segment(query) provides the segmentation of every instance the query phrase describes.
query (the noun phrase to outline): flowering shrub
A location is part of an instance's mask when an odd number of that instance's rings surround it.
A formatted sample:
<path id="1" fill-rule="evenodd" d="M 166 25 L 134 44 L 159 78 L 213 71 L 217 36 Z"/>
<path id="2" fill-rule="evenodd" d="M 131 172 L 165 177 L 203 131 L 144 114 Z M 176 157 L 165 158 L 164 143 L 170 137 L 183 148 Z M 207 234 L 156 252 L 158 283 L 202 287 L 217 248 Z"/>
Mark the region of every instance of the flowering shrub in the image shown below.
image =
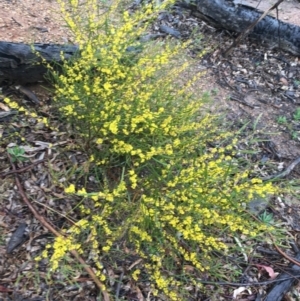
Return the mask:
<path id="1" fill-rule="evenodd" d="M 92 191 L 85 187 L 76 187 L 72 183 L 64 189 L 66 193 L 76 194 L 83 199 L 80 206 L 81 219 L 67 231 L 69 235 L 68 241 L 56 239 L 50 261 L 53 269 L 57 268 L 59 262 L 73 244 L 79 252 L 88 254 L 93 261 L 99 277 L 104 282 L 106 277 L 100 262 L 104 255 L 108 255 L 121 238 L 127 240 L 133 251 L 143 259 L 145 270 L 151 280 L 153 294 L 164 293 L 171 300 L 184 300 L 179 289 L 187 281 L 196 284 L 191 272 L 185 270 L 183 265 L 188 264 L 198 271 L 210 270 L 213 250 L 226 250 L 227 246 L 220 239 L 222 233 L 229 235 L 239 232 L 250 237 L 256 236 L 267 227 L 247 220 L 242 204 L 257 196 L 264 197 L 274 192 L 274 188 L 258 179 L 251 179 L 248 171 L 240 171 L 234 156 L 235 142 L 231 134 L 220 132 L 216 117 L 201 111 L 202 98 L 188 91 L 195 78 L 179 84 L 177 78 L 189 64 L 176 65 L 176 60 L 188 44 L 171 41 L 143 41 L 142 37 L 154 16 L 172 2 L 166 1 L 156 7 L 149 3 L 132 13 L 124 9 L 124 2 L 114 0 L 110 5 L 94 0 L 79 1 L 73 0 L 65 1 L 59 0 L 64 17 L 80 48 L 80 56 L 63 66 L 63 73 L 59 75 L 54 72 L 56 99 L 60 112 L 73 127 L 75 133 L 90 157 L 90 166 L 94 166 L 100 175 L 98 191 Z M 132 270 L 132 278 L 138 282 L 141 270 Z M 50 256 L 45 250 L 44 257 Z M 185 276 L 177 277 L 178 272 Z"/>

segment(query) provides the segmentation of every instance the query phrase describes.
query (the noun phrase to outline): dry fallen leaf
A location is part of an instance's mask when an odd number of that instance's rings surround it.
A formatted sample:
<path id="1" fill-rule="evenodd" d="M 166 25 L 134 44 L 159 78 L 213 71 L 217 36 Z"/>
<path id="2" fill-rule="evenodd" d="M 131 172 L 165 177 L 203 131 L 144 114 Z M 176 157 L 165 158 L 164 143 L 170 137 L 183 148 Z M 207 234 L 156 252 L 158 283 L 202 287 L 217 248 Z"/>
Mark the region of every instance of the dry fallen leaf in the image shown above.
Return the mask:
<path id="1" fill-rule="evenodd" d="M 138 286 L 135 286 L 135 289 L 137 293 L 137 296 L 136 296 L 138 300 L 139 301 L 144 301 L 145 300 L 143 295 L 141 291 Z"/>
<path id="2" fill-rule="evenodd" d="M 284 84 L 282 85 L 288 86 L 288 82 L 286 78 L 282 77 L 280 79 L 281 84 L 282 83 Z"/>
<path id="3" fill-rule="evenodd" d="M 10 289 L 9 289 L 1 285 L 0 286 L 0 292 L 11 292 L 14 290 Z"/>
<path id="4" fill-rule="evenodd" d="M 193 272 L 195 269 L 193 266 L 189 265 L 184 265 L 184 270 L 187 272 Z"/>
<path id="5" fill-rule="evenodd" d="M 267 272 L 269 275 L 270 279 L 275 279 L 279 273 L 275 273 L 273 269 L 274 268 L 272 268 L 268 266 L 257 264 L 255 264 L 256 268 L 257 266 L 259 270 L 263 270 Z"/>
<path id="6" fill-rule="evenodd" d="M 10 108 L 4 104 L 0 102 L 0 108 L 3 110 L 7 112 L 10 111 Z"/>
<path id="7" fill-rule="evenodd" d="M 236 289 L 235 289 L 233 293 L 233 299 L 237 299 L 240 294 L 245 291 L 247 291 L 250 295 L 251 293 L 251 291 L 245 287 L 240 287 Z"/>

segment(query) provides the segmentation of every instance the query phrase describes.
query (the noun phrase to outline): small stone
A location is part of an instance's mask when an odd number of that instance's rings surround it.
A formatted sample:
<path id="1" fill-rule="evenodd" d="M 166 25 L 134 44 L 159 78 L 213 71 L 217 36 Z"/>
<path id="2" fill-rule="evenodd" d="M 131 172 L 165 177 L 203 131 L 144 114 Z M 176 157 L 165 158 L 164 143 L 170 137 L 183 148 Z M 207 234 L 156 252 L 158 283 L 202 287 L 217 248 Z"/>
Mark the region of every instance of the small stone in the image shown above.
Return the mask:
<path id="1" fill-rule="evenodd" d="M 255 215 L 259 215 L 261 212 L 265 210 L 268 205 L 268 201 L 264 199 L 260 198 L 256 198 L 247 204 L 247 209 L 248 207 L 249 211 Z"/>

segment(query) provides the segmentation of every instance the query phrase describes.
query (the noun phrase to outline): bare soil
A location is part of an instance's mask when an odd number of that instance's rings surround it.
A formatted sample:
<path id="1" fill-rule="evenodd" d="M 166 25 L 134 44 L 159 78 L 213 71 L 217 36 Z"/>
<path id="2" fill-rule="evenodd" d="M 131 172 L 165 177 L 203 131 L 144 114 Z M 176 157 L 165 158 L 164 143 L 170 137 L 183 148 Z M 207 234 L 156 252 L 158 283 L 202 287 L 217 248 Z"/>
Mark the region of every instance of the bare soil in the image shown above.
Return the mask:
<path id="1" fill-rule="evenodd" d="M 59 8 L 56 1 L 38 0 L 0 0 L 0 40 L 13 42 L 36 43 L 56 43 L 63 44 L 69 42 L 68 29 L 67 31 L 59 12 Z"/>
<path id="2" fill-rule="evenodd" d="M 300 21 L 299 16 L 300 5 L 299 1 L 293 0 L 287 0 L 283 2 L 278 6 L 278 15 L 279 19 L 285 22 L 291 23 L 296 25 L 300 25 Z M 276 0 L 234 0 L 234 3 L 238 4 L 239 3 L 253 7 L 263 11 L 267 10 L 277 2 Z M 276 10 L 270 11 L 270 15 L 277 17 L 277 13 Z"/>

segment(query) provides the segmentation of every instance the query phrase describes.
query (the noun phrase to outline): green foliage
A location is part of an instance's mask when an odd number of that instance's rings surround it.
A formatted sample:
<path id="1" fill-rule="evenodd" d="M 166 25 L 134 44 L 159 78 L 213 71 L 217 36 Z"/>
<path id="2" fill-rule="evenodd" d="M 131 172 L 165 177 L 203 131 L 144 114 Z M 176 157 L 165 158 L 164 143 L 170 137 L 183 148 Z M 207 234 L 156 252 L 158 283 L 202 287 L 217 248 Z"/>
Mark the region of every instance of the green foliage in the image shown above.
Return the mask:
<path id="1" fill-rule="evenodd" d="M 287 120 L 286 116 L 279 116 L 277 120 L 278 123 L 281 124 L 287 124 Z"/>
<path id="2" fill-rule="evenodd" d="M 268 211 L 264 211 L 259 217 L 260 220 L 264 223 L 268 224 L 272 224 L 274 220 L 273 214 L 271 213 L 266 212 Z"/>
<path id="3" fill-rule="evenodd" d="M 294 120 L 299 121 L 300 119 L 300 108 L 297 108 L 293 116 Z"/>
<path id="4" fill-rule="evenodd" d="M 287 118 L 284 116 L 279 116 L 277 120 L 278 124 L 284 125 L 290 134 L 292 140 L 298 140 L 298 136 L 299 136 L 297 131 L 295 131 L 293 124 L 296 122 L 288 122 Z M 300 108 L 297 108 L 294 114 L 293 115 L 293 120 L 295 121 L 299 121 L 300 119 Z"/>
<path id="5" fill-rule="evenodd" d="M 214 96 L 218 95 L 219 91 L 217 88 L 214 88 L 214 90 L 213 88 L 211 92 L 213 96 Z"/>
<path id="6" fill-rule="evenodd" d="M 7 152 L 11 155 L 12 161 L 13 162 L 23 162 L 28 160 L 28 159 L 25 155 L 24 157 L 25 152 L 24 148 L 18 146 L 14 146 L 16 147 L 8 148 Z"/>
<path id="7" fill-rule="evenodd" d="M 298 133 L 297 131 L 292 131 L 291 134 L 292 139 L 294 140 L 298 140 L 298 136 L 299 138 Z"/>
<path id="8" fill-rule="evenodd" d="M 152 19 L 170 2 L 166 1 L 158 7 L 147 4 L 137 11 L 129 14 L 123 7 L 124 3 L 114 1 L 110 5 L 94 0 L 87 0 L 82 7 L 74 0 L 67 2 L 59 1 L 65 18 L 80 48 L 81 56 L 63 66 L 62 75 L 54 73 L 57 104 L 62 115 L 73 127 L 78 141 L 89 154 L 89 163 L 99 174 L 99 186 L 93 190 L 86 187 L 77 188 L 73 182 L 64 191 L 79 196 L 82 203 L 78 206 L 82 218 L 68 230 L 69 238 L 57 238 L 52 246 L 48 246 L 42 257 L 50 256 L 51 270 L 56 270 L 68 250 L 75 249 L 89 256 L 93 261 L 99 277 L 102 281 L 106 280 L 101 261 L 122 240 L 144 260 L 144 268 L 151 282 L 153 295 L 163 292 L 171 300 L 184 300 L 184 293 L 178 289 L 190 282 L 198 287 L 192 271 L 183 269 L 185 264 L 191 265 L 197 273 L 209 270 L 213 263 L 212 250 L 226 251 L 227 247 L 220 236 L 242 233 L 250 238 L 258 235 L 268 226 L 252 222 L 245 212 L 241 201 L 248 202 L 256 196 L 264 197 L 275 191 L 271 184 L 252 178 L 249 171 L 240 171 L 235 155 L 235 142 L 231 134 L 224 133 L 219 129 L 217 117 L 206 113 L 202 106 L 203 100 L 190 92 L 190 87 L 198 76 L 182 81 L 178 80 L 180 73 L 189 67 L 185 62 L 178 68 L 178 62 L 186 46 L 172 41 L 140 42 L 140 38 L 144 33 Z M 131 272 L 134 280 L 139 281 L 140 268 Z M 85 13 L 79 11 L 84 5 Z"/>

